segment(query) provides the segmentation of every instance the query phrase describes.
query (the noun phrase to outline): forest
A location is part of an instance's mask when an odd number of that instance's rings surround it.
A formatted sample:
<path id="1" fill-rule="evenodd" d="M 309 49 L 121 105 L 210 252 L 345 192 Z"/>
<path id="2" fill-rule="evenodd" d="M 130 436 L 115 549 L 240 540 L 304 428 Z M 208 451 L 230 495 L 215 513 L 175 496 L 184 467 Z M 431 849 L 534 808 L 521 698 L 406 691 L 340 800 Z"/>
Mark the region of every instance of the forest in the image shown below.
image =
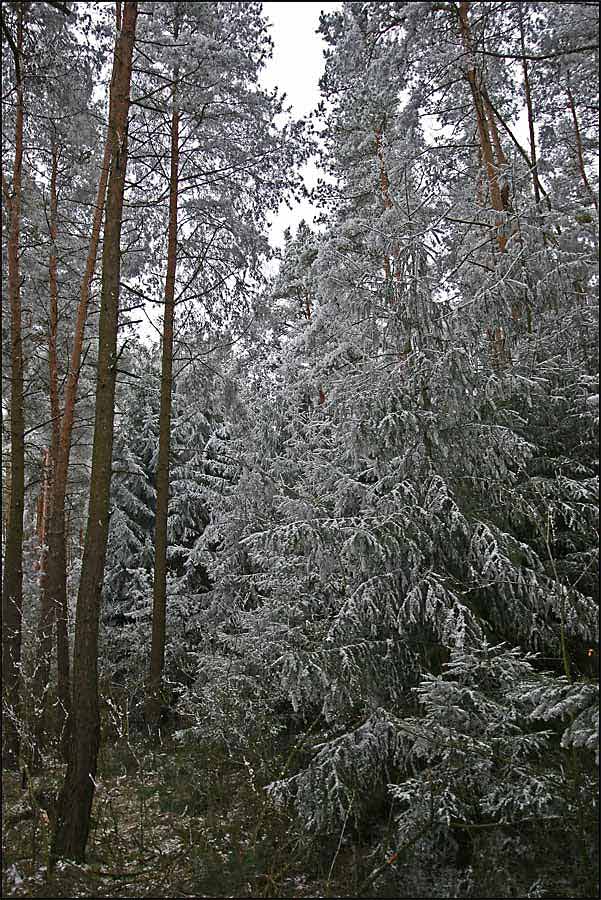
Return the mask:
<path id="1" fill-rule="evenodd" d="M 274 48 L 268 18 L 259 2 L 10 2 L 2 8 L 2 897 L 225 897 L 592 898 L 599 897 L 598 381 L 598 3 L 589 2 L 344 2 L 320 14 L 318 35 L 326 47 L 319 103 L 304 119 L 260 79 Z M 282 248 L 268 239 L 278 209 L 310 201 L 316 217 L 287 230 Z M 311 161 L 322 174 L 310 188 L 302 172 Z"/>

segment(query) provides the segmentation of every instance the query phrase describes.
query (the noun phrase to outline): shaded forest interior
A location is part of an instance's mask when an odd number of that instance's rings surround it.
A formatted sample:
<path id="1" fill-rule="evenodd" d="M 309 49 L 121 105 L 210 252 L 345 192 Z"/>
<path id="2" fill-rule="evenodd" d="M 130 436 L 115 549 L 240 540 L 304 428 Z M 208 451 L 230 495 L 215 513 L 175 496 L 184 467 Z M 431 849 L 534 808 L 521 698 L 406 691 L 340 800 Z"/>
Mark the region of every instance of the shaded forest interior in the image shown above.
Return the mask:
<path id="1" fill-rule="evenodd" d="M 2 625 L 3 897 L 598 897 L 599 640 L 598 635 L 598 4 L 586 2 L 346 2 L 320 16 L 319 33 L 327 48 L 318 109 L 298 120 L 280 90 L 265 89 L 260 76 L 274 49 L 261 2 L 26 2 L 2 3 Z M 267 236 L 279 209 L 305 199 L 317 212 L 274 249 Z M 309 191 L 302 168 L 312 161 L 323 175 Z"/>

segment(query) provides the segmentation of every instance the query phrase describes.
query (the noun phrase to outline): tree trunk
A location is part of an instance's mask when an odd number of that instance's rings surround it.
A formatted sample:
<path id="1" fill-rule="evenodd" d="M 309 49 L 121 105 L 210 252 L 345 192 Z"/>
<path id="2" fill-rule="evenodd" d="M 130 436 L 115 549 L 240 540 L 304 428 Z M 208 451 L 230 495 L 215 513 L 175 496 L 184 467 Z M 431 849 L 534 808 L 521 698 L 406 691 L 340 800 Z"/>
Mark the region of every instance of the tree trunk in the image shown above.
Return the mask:
<path id="1" fill-rule="evenodd" d="M 467 0 L 463 0 L 459 5 L 459 21 L 460 29 L 466 51 L 471 61 L 466 73 L 472 96 L 476 118 L 482 156 L 486 169 L 492 207 L 497 213 L 504 213 L 505 207 L 498 178 L 498 168 L 494 157 L 490 132 L 486 112 L 486 105 L 478 81 L 468 15 L 469 4 Z M 497 241 L 501 252 L 505 251 L 507 238 L 503 231 L 504 223 L 502 219 L 497 219 Z"/>
<path id="2" fill-rule="evenodd" d="M 529 137 L 530 147 L 531 169 L 535 202 L 539 207 L 541 199 L 541 194 L 537 168 L 537 157 L 535 131 L 534 115 L 529 76 L 528 63 L 526 58 L 525 33 L 522 2 L 518 2 L 520 37 L 520 46 L 522 57 L 522 64 L 524 89 L 528 116 Z"/>
<path id="3" fill-rule="evenodd" d="M 47 603 L 54 607 L 57 626 L 57 661 L 59 712 L 61 736 L 61 750 L 64 760 L 68 760 L 69 738 L 69 720 L 71 705 L 68 627 L 67 569 L 66 550 L 65 505 L 77 390 L 83 352 L 83 344 L 91 284 L 95 269 L 99 244 L 111 153 L 110 141 L 107 136 L 99 181 L 85 270 L 81 285 L 68 375 L 65 388 L 64 407 L 60 430 L 52 487 L 51 512 L 47 536 L 48 554 L 42 593 L 42 604 Z"/>
<path id="4" fill-rule="evenodd" d="M 4 462 L 3 469 L 2 498 L 2 543 L 5 544 L 8 530 L 9 514 L 11 491 L 11 486 L 10 479 L 11 475 L 10 470 L 10 459 L 8 459 Z"/>
<path id="5" fill-rule="evenodd" d="M 378 158 L 380 171 L 380 190 L 385 210 L 392 208 L 393 204 L 390 195 L 390 184 L 388 175 L 385 164 L 383 153 L 383 130 L 385 123 L 385 118 L 381 124 L 375 131 L 375 142 L 376 154 Z M 391 276 L 391 268 L 389 256 L 386 252 L 383 257 L 383 265 L 385 280 L 389 283 Z"/>
<path id="6" fill-rule="evenodd" d="M 582 140 L 573 96 L 570 85 L 570 75 L 568 71 L 567 76 L 566 90 L 569 108 L 571 113 L 574 129 L 577 162 L 579 173 L 584 186 L 588 193 L 594 205 L 596 210 L 598 210 L 598 203 L 594 192 L 587 177 L 584 160 Z"/>
<path id="7" fill-rule="evenodd" d="M 57 346 L 58 326 L 58 260 L 56 244 L 58 233 L 58 212 L 57 183 L 59 152 L 55 142 L 53 142 L 51 167 L 49 223 L 50 239 L 49 270 L 49 323 L 48 346 L 49 388 L 51 419 L 51 441 L 47 462 L 45 484 L 46 495 L 51 497 L 58 452 L 60 433 L 60 414 Z M 44 503 L 44 535 L 41 571 L 42 586 L 36 662 L 36 673 L 34 683 L 34 695 L 36 710 L 36 741 L 38 750 L 43 750 L 48 736 L 47 707 L 53 632 L 56 612 L 53 600 L 47 589 L 47 578 L 49 555 L 47 540 L 48 532 L 47 523 L 52 514 L 52 501 Z"/>
<path id="8" fill-rule="evenodd" d="M 43 549 L 46 539 L 48 520 L 49 488 L 49 455 L 50 451 L 48 447 L 44 451 L 42 459 L 42 474 L 38 496 L 36 519 L 36 533 L 40 547 L 42 548 L 42 557 L 43 555 Z M 40 569 L 42 568 L 43 560 L 40 565 Z"/>
<path id="9" fill-rule="evenodd" d="M 2 656 L 3 710 L 3 765 L 9 769 L 18 768 L 20 741 L 16 718 L 20 711 L 20 677 L 23 583 L 22 563 L 25 465 L 24 456 L 23 357 L 21 317 L 20 269 L 19 260 L 22 180 L 24 99 L 22 72 L 22 60 L 24 25 L 24 4 L 18 6 L 15 52 L 16 104 L 14 165 L 11 192 L 3 179 L 9 222 L 7 254 L 8 286 L 11 326 L 11 369 L 10 424 L 11 447 L 10 464 L 10 496 L 4 564 L 2 598 L 3 649 Z"/>
<path id="10" fill-rule="evenodd" d="M 155 555 L 153 590 L 153 611 L 150 671 L 147 693 L 146 718 L 150 730 L 156 733 L 159 724 L 162 702 L 162 686 L 166 629 L 167 536 L 169 493 L 169 468 L 172 392 L 172 377 L 176 271 L 177 263 L 177 233 L 179 154 L 179 114 L 177 100 L 177 83 L 178 71 L 176 66 L 174 72 L 172 98 L 171 145 L 167 265 L 165 287 L 165 304 L 162 341 L 161 386 L 159 425 L 159 453 L 156 480 Z M 174 37 L 178 36 L 178 7 L 176 3 L 175 12 Z"/>
<path id="11" fill-rule="evenodd" d="M 120 274 L 120 243 L 127 155 L 127 134 L 133 52 L 137 14 L 137 2 L 126 2 L 124 6 L 122 28 L 115 47 L 109 114 L 109 138 L 111 145 L 111 161 L 107 194 L 103 253 L 95 420 L 88 519 L 77 605 L 73 666 L 73 681 L 76 698 L 72 708 L 71 725 L 72 745 L 64 784 L 59 799 L 51 852 L 52 859 L 63 856 L 80 861 L 84 859 L 89 829 L 100 736 L 97 665 L 98 661 L 98 628 L 107 539 L 113 440 Z"/>

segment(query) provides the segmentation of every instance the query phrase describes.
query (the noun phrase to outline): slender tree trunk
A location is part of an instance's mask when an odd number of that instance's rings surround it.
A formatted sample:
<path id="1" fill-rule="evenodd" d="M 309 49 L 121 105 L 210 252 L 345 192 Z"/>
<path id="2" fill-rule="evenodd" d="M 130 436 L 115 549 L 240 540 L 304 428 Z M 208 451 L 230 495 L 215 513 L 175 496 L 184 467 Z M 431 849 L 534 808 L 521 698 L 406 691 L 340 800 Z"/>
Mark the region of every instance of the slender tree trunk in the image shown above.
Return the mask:
<path id="1" fill-rule="evenodd" d="M 88 519 L 77 605 L 73 667 L 74 699 L 71 720 L 72 745 L 64 784 L 59 799 L 51 852 L 52 859 L 64 856 L 80 861 L 84 859 L 89 829 L 100 738 L 98 691 L 98 629 L 107 540 L 113 440 L 120 274 L 120 244 L 127 155 L 127 135 L 133 51 L 137 16 L 137 2 L 124 3 L 122 29 L 115 47 L 109 114 L 109 137 L 111 145 L 111 161 L 107 192 L 102 271 L 95 420 Z"/>
<path id="2" fill-rule="evenodd" d="M 385 164 L 383 153 L 383 128 L 386 120 L 375 130 L 375 146 L 380 168 L 380 189 L 383 202 L 386 210 L 392 208 L 393 204 L 390 195 L 390 184 L 388 175 Z M 388 282 L 391 276 L 391 271 L 390 260 L 388 254 L 384 254 L 383 259 L 383 265 L 385 280 Z"/>
<path id="3" fill-rule="evenodd" d="M 165 285 L 165 304 L 162 341 L 161 386 L 159 422 L 159 453 L 156 478 L 155 549 L 152 634 L 149 681 L 147 693 L 146 715 L 148 727 L 154 732 L 158 730 L 162 701 L 162 687 L 166 633 L 166 602 L 169 484 L 169 465 L 172 397 L 172 377 L 176 271 L 178 246 L 177 235 L 179 160 L 179 115 L 177 97 L 177 83 L 178 71 L 175 67 L 172 97 L 171 146 L 167 266 Z M 174 38 L 178 36 L 178 7 L 176 3 L 175 13 Z"/>
<path id="4" fill-rule="evenodd" d="M 18 768 L 20 745 L 19 731 L 15 719 L 20 714 L 20 683 L 23 583 L 22 560 L 24 503 L 24 416 L 23 359 L 21 315 L 20 270 L 19 262 L 23 150 L 24 96 L 22 74 L 22 60 L 24 25 L 24 5 L 19 3 L 17 17 L 17 35 L 15 47 L 16 105 L 14 166 L 11 192 L 3 178 L 3 187 L 9 216 L 9 230 L 7 252 L 8 276 L 8 292 L 11 326 L 11 373 L 10 418 L 11 451 L 10 462 L 10 496 L 4 564 L 2 598 L 3 651 L 2 656 L 3 708 L 2 724 L 3 740 L 3 765 L 10 769 Z"/>
<path id="5" fill-rule="evenodd" d="M 466 73 L 472 96 L 476 118 L 482 156 L 486 169 L 492 207 L 496 212 L 502 213 L 506 210 L 498 178 L 498 167 L 494 156 L 490 131 L 486 113 L 486 104 L 479 85 L 477 72 L 474 59 L 474 54 L 468 13 L 469 7 L 467 0 L 462 0 L 459 5 L 459 21 L 460 29 L 466 51 L 472 61 Z M 507 238 L 503 231 L 504 222 L 500 217 L 497 221 L 497 240 L 500 251 L 504 253 L 507 243 Z"/>
<path id="6" fill-rule="evenodd" d="M 380 169 L 380 189 L 385 209 L 391 209 L 393 205 L 390 195 L 390 184 L 388 175 L 385 164 L 383 153 L 383 124 L 375 132 L 375 140 L 376 152 L 378 157 Z"/>
<path id="7" fill-rule="evenodd" d="M 510 186 L 507 181 L 501 186 L 499 179 L 499 172 L 503 170 L 507 171 L 508 165 L 508 160 L 503 150 L 496 119 L 492 105 L 489 100 L 487 92 L 481 88 L 481 93 L 491 136 L 496 155 L 495 163 L 503 211 L 509 210 L 511 205 L 510 200 Z"/>
<path id="8" fill-rule="evenodd" d="M 497 109 L 493 104 L 484 86 L 480 84 L 480 91 L 486 102 L 487 106 L 494 116 L 495 123 L 499 124 L 507 134 L 514 145 L 531 170 L 533 169 L 533 162 L 529 154 L 520 143 L 515 134 L 504 120 Z M 542 196 L 548 198 L 547 194 L 538 178 L 537 182 L 539 191 Z"/>
<path id="9" fill-rule="evenodd" d="M 11 493 L 11 484 L 10 480 L 11 476 L 10 465 L 10 460 L 8 460 L 4 463 L 3 470 L 2 497 L 2 533 L 3 545 L 5 542 L 7 537 L 9 518 L 9 513 Z"/>
<path id="10" fill-rule="evenodd" d="M 582 141 L 577 115 L 575 104 L 570 85 L 569 71 L 567 74 L 566 91 L 574 128 L 577 163 L 580 176 L 584 186 L 593 202 L 596 210 L 598 210 L 598 201 L 587 177 L 584 159 Z"/>
<path id="11" fill-rule="evenodd" d="M 51 166 L 49 222 L 50 240 L 49 269 L 49 323 L 48 346 L 49 388 L 51 419 L 51 442 L 47 461 L 45 485 L 46 496 L 52 496 L 52 487 L 58 454 L 60 434 L 60 410 L 58 376 L 57 340 L 58 332 L 58 260 L 56 242 L 58 234 L 58 209 L 57 184 L 59 153 L 58 147 L 53 141 Z M 47 589 L 47 577 L 49 558 L 47 539 L 49 512 L 51 518 L 52 501 L 44 503 L 44 535 L 41 572 L 42 585 L 34 691 L 37 717 L 36 728 L 37 750 L 43 750 L 48 735 L 47 707 L 53 631 L 56 614 L 55 605 Z"/>
<path id="12" fill-rule="evenodd" d="M 495 149 L 497 166 L 506 166 L 508 161 L 503 149 L 492 105 L 489 100 L 488 95 L 481 87 L 480 91 L 482 95 L 488 123 L 493 144 Z"/>
<path id="13" fill-rule="evenodd" d="M 312 315 L 311 304 L 311 300 L 309 292 L 307 289 L 304 289 L 304 305 L 301 298 L 301 304 L 303 311 L 304 318 L 308 321 L 311 321 Z"/>
<path id="14" fill-rule="evenodd" d="M 71 706 L 70 687 L 70 668 L 68 630 L 67 566 L 66 551 L 65 507 L 71 446 L 79 377 L 83 353 L 85 327 L 92 279 L 94 275 L 99 244 L 111 153 L 110 141 L 107 136 L 100 175 L 85 270 L 81 285 L 68 375 L 65 388 L 64 409 L 61 422 L 52 488 L 51 513 L 47 534 L 48 554 L 42 593 L 42 602 L 52 605 L 55 611 L 57 626 L 57 660 L 59 715 L 61 731 L 61 747 L 63 758 L 67 761 L 69 744 L 69 718 Z"/>
<path id="15" fill-rule="evenodd" d="M 49 457 L 50 451 L 47 447 L 44 451 L 42 461 L 42 475 L 38 497 L 36 520 L 36 532 L 39 544 L 42 549 L 42 556 L 47 532 L 49 496 Z M 40 569 L 43 567 L 41 563 Z"/>
<path id="16" fill-rule="evenodd" d="M 534 195 L 537 206 L 540 204 L 541 194 L 537 168 L 537 157 L 534 116 L 533 106 L 530 85 L 528 63 L 526 57 L 525 36 L 525 32 L 523 12 L 523 7 L 521 2 L 518 3 L 520 35 L 520 46 L 522 57 L 522 64 L 524 89 L 527 109 L 530 147 L 531 169 Z"/>

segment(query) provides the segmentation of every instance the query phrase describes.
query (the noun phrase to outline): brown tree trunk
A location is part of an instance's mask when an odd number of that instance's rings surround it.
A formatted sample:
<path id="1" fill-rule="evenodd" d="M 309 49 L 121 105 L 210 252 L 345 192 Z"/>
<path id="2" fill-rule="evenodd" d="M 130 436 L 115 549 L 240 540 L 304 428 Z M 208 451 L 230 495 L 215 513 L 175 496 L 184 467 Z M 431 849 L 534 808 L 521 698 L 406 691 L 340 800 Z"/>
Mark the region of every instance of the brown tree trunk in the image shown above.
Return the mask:
<path id="1" fill-rule="evenodd" d="M 69 719 L 71 706 L 70 687 L 70 668 L 68 630 L 67 570 L 65 516 L 65 505 L 73 428 L 79 376 L 82 358 L 86 319 L 92 279 L 94 275 L 99 244 L 111 153 L 110 141 L 107 136 L 100 175 L 85 270 L 81 285 L 68 375 L 65 388 L 63 416 L 61 422 L 52 488 L 51 511 L 47 537 L 48 553 L 42 590 L 42 604 L 47 603 L 52 605 L 55 611 L 57 627 L 57 661 L 59 712 L 61 736 L 61 748 L 63 757 L 67 762 L 69 743 Z"/>
<path id="2" fill-rule="evenodd" d="M 577 163 L 580 176 L 584 186 L 592 200 L 595 207 L 598 211 L 598 203 L 587 176 L 584 160 L 582 141 L 575 104 L 570 85 L 570 77 L 568 71 L 567 78 L 566 91 L 574 128 Z"/>
<path id="3" fill-rule="evenodd" d="M 2 596 L 2 675 L 3 697 L 2 732 L 3 742 L 3 765 L 10 770 L 18 767 L 20 746 L 19 731 L 14 717 L 18 717 L 20 710 L 20 677 L 23 583 L 22 564 L 25 466 L 24 458 L 23 356 L 21 318 L 20 271 L 19 258 L 22 179 L 24 100 L 22 62 L 24 27 L 24 4 L 19 3 L 17 15 L 17 31 L 14 56 L 16 85 L 15 149 L 11 192 L 3 178 L 3 185 L 9 220 L 7 255 L 8 273 L 8 294 L 11 324 L 10 459 L 10 496 L 4 564 Z"/>
<path id="4" fill-rule="evenodd" d="M 491 136 L 496 155 L 495 165 L 499 184 L 502 205 L 504 212 L 510 209 L 510 187 L 507 181 L 501 186 L 499 180 L 499 173 L 503 170 L 507 171 L 508 165 L 508 161 L 503 149 L 493 108 L 488 98 L 487 92 L 481 88 L 481 93 Z"/>
<path id="5" fill-rule="evenodd" d="M 2 539 L 4 544 L 6 540 L 8 528 L 11 491 L 11 486 L 10 479 L 11 475 L 10 470 L 10 460 L 5 460 L 3 467 L 2 500 Z"/>
<path id="6" fill-rule="evenodd" d="M 375 130 L 375 138 L 376 152 L 378 157 L 380 169 L 380 189 L 384 205 L 386 209 L 392 208 L 393 204 L 390 195 L 390 184 L 388 175 L 385 164 L 383 153 L 383 125 Z"/>
<path id="7" fill-rule="evenodd" d="M 137 16 L 137 1 L 124 4 L 122 28 L 115 47 L 109 111 L 109 138 L 111 145 L 111 161 L 107 193 L 102 268 L 95 420 L 88 519 L 77 606 L 73 667 L 74 700 L 71 718 L 71 748 L 65 780 L 59 799 L 51 852 L 52 859 L 63 856 L 80 861 L 84 859 L 89 829 L 100 736 L 97 665 L 98 661 L 98 628 L 107 539 L 113 440 L 120 274 L 120 244 L 127 155 L 127 135 L 133 51 Z"/>
<path id="8" fill-rule="evenodd" d="M 496 163 L 498 167 L 507 165 L 508 161 L 502 146 L 492 105 L 489 100 L 487 92 L 481 86 L 480 90 L 483 100 L 490 131 L 496 154 Z"/>
<path id="9" fill-rule="evenodd" d="M 49 491 L 49 457 L 50 451 L 48 447 L 44 451 L 42 462 L 42 474 L 38 499 L 36 517 L 36 533 L 40 547 L 43 548 L 45 543 L 47 531 L 48 517 Z"/>
<path id="10" fill-rule="evenodd" d="M 380 170 L 380 190 L 385 209 L 390 209 L 393 205 L 390 195 L 390 184 L 388 175 L 385 164 L 382 147 L 383 141 L 383 129 L 385 121 L 375 131 L 375 140 L 376 154 L 378 158 Z M 386 281 L 389 281 L 391 276 L 391 269 L 390 260 L 388 254 L 384 254 L 383 259 L 383 268 Z"/>
<path id="11" fill-rule="evenodd" d="M 305 289 L 304 292 L 304 305 L 301 298 L 301 304 L 303 311 L 304 318 L 308 321 L 311 321 L 312 316 L 311 305 L 311 301 L 309 291 Z"/>
<path id="12" fill-rule="evenodd" d="M 172 392 L 172 377 L 176 271 L 178 246 L 177 236 L 179 160 L 179 114 L 177 100 L 177 82 L 178 72 L 177 67 L 174 72 L 172 98 L 171 144 L 167 265 L 165 285 L 165 303 L 162 342 L 161 385 L 159 422 L 159 453 L 156 478 L 155 551 L 153 591 L 153 615 L 149 681 L 147 691 L 146 714 L 147 723 L 151 731 L 157 733 L 162 703 L 162 687 L 166 633 L 166 602 L 169 484 L 169 468 Z M 175 12 L 174 37 L 178 36 L 178 7 L 176 3 Z"/>
<path id="13" fill-rule="evenodd" d="M 51 165 L 49 222 L 50 240 L 49 267 L 49 324 L 48 345 L 49 391 L 51 418 L 51 441 L 47 461 L 45 483 L 46 497 L 51 496 L 58 451 L 60 432 L 60 412 L 57 346 L 58 326 L 58 260 L 56 242 L 58 234 L 58 208 L 57 185 L 59 150 L 53 141 Z M 44 526 L 44 535 L 41 571 L 42 586 L 36 662 L 36 673 L 34 681 L 34 695 L 36 710 L 36 737 L 38 750 L 43 750 L 48 734 L 47 706 L 53 631 L 56 614 L 55 605 L 47 589 L 47 578 L 49 555 L 47 541 L 47 525 L 52 502 L 46 499 L 43 518 Z"/>
<path id="14" fill-rule="evenodd" d="M 486 169 L 492 207 L 497 213 L 504 213 L 505 207 L 498 178 L 498 167 L 494 157 L 490 132 L 486 112 L 486 104 L 480 89 L 474 57 L 469 19 L 469 2 L 462 0 L 459 5 L 459 26 L 466 52 L 471 61 L 466 73 L 474 105 L 482 156 Z M 505 251 L 507 238 L 503 231 L 504 222 L 500 217 L 497 221 L 497 241 L 501 252 Z"/>

